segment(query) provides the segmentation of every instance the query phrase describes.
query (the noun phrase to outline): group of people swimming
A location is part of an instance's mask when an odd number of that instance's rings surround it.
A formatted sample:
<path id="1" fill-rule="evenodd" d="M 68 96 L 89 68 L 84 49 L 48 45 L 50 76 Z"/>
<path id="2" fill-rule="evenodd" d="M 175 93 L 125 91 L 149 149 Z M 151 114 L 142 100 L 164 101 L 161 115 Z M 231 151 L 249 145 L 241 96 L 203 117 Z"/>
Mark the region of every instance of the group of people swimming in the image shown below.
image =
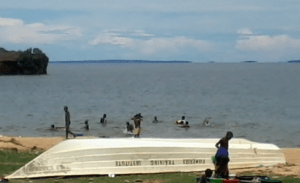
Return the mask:
<path id="1" fill-rule="evenodd" d="M 179 127 L 185 128 L 189 128 L 190 127 L 188 121 L 185 120 L 185 115 L 184 117 L 183 115 L 181 120 L 177 120 L 176 123 L 177 125 L 178 123 Z M 203 124 L 205 126 L 210 126 L 210 124 L 209 119 L 212 119 L 210 118 L 211 117 L 207 118 L 204 119 Z"/>
<path id="2" fill-rule="evenodd" d="M 69 134 L 73 135 L 74 139 L 76 136 L 77 135 L 70 131 L 71 119 L 70 113 L 67 106 L 64 106 L 65 118 L 65 127 L 55 127 L 55 126 L 53 123 L 51 126 L 51 130 L 56 130 L 60 129 L 65 128 L 66 132 L 66 139 L 68 139 Z M 143 120 L 143 116 L 141 116 L 141 113 L 137 113 L 132 119 L 134 121 L 134 125 L 135 127 L 128 122 L 126 122 L 127 130 L 129 132 L 133 132 L 135 128 L 136 130 L 135 137 L 139 137 L 141 129 L 141 121 Z M 106 114 L 103 114 L 103 116 L 104 117 L 100 118 L 100 123 L 105 125 L 107 123 Z M 88 120 L 85 120 L 84 125 L 86 126 L 82 127 L 86 130 L 89 130 L 89 125 Z M 156 115 L 155 117 L 155 120 L 152 122 L 158 122 L 157 119 Z"/>
<path id="3" fill-rule="evenodd" d="M 134 137 L 138 137 L 140 136 L 141 128 L 141 122 L 143 119 L 143 115 L 142 117 L 141 113 L 137 113 L 139 114 L 134 115 L 134 117 L 130 119 L 133 120 L 134 124 L 134 125 L 129 123 L 127 120 L 126 124 L 126 128 L 127 132 L 134 134 Z M 53 123 L 51 126 L 51 130 L 55 130 L 63 128 L 67 129 L 66 130 L 66 139 L 68 139 L 68 135 L 70 134 L 73 135 L 74 139 L 76 136 L 77 135 L 70 131 L 70 127 L 71 121 L 70 113 L 67 106 L 64 106 L 65 118 L 65 127 L 55 127 L 55 125 Z M 178 120 L 174 123 L 176 124 L 180 127 L 184 128 L 188 128 L 190 127 L 188 121 L 185 120 L 185 116 L 182 116 L 181 120 Z M 103 114 L 103 117 L 100 118 L 100 123 L 104 125 L 107 123 L 106 114 Z M 90 129 L 89 126 L 88 120 L 85 120 L 83 129 L 88 130 Z M 205 126 L 209 126 L 210 124 L 208 120 L 209 118 L 205 118 L 204 122 L 203 120 L 203 125 Z M 157 116 L 154 116 L 153 123 L 157 123 L 162 122 L 158 120 Z"/>
<path id="4" fill-rule="evenodd" d="M 128 133 L 129 132 L 133 133 L 135 128 L 136 130 L 137 128 L 137 134 L 136 132 L 135 137 L 139 137 L 141 129 L 141 121 L 143 120 L 143 116 L 141 116 L 141 113 L 136 114 L 133 118 L 130 119 L 134 121 L 134 126 L 127 121 L 126 124 L 126 128 Z M 154 123 L 159 123 L 157 116 L 154 116 L 153 124 Z"/>

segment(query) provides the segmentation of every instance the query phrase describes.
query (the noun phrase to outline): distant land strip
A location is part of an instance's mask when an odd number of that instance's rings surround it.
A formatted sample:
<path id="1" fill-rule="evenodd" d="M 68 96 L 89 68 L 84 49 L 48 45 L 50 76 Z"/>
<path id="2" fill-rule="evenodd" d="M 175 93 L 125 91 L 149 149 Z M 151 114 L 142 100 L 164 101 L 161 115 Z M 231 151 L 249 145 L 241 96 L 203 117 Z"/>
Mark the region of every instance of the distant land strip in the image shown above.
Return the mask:
<path id="1" fill-rule="evenodd" d="M 288 63 L 300 63 L 300 60 L 290 60 L 292 61 L 288 61 Z"/>
<path id="2" fill-rule="evenodd" d="M 83 61 L 51 61 L 48 63 L 192 63 L 192 61 L 155 61 L 139 60 L 85 60 Z"/>
<path id="3" fill-rule="evenodd" d="M 84 61 L 77 60 L 79 61 L 49 61 L 49 63 L 59 64 L 60 63 L 72 63 L 77 64 L 75 63 L 81 64 L 86 63 L 103 63 L 105 64 L 110 63 L 114 64 L 125 63 L 142 63 L 140 64 L 147 63 L 185 63 L 216 63 L 215 61 L 201 62 L 183 61 L 175 61 L 177 60 L 171 61 L 158 61 L 140 60 L 82 60 Z M 292 61 L 288 61 L 270 62 L 265 62 L 249 61 L 235 62 L 238 63 L 300 63 L 300 60 L 290 60 Z M 225 63 L 233 63 L 231 62 L 222 62 Z"/>

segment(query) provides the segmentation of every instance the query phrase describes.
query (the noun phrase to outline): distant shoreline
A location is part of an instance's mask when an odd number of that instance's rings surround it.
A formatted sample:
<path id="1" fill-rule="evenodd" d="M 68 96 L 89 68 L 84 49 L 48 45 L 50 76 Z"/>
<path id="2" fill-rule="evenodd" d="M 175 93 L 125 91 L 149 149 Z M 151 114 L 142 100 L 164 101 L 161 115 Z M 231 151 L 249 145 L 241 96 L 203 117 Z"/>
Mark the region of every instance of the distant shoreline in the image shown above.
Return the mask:
<path id="1" fill-rule="evenodd" d="M 182 61 L 159 61 L 139 60 L 85 60 L 81 61 L 79 60 L 77 61 L 49 61 L 50 64 L 87 64 L 91 63 L 104 64 L 186 64 L 190 63 L 197 64 L 283 64 L 296 63 L 300 63 L 300 61 L 288 61 L 270 62 L 264 62 L 252 61 L 232 62 L 216 62 L 212 61 L 206 62 L 202 62 Z"/>
<path id="2" fill-rule="evenodd" d="M 86 60 L 82 61 L 51 61 L 48 63 L 192 63 L 194 62 L 188 61 L 155 61 L 139 60 Z"/>

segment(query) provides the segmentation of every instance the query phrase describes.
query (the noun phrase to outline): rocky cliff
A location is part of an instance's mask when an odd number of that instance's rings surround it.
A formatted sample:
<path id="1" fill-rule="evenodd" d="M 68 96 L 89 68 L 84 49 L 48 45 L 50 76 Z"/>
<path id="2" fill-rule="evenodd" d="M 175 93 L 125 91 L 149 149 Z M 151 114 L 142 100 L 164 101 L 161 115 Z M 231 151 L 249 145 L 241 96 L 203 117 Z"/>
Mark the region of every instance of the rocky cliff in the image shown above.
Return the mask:
<path id="1" fill-rule="evenodd" d="M 26 75 L 47 74 L 47 68 L 49 60 L 49 59 L 41 50 L 37 48 L 31 49 L 32 48 L 25 50 L 27 51 L 8 51 L 3 48 L 0 48 L 0 75 L 11 75 L 15 74 Z"/>

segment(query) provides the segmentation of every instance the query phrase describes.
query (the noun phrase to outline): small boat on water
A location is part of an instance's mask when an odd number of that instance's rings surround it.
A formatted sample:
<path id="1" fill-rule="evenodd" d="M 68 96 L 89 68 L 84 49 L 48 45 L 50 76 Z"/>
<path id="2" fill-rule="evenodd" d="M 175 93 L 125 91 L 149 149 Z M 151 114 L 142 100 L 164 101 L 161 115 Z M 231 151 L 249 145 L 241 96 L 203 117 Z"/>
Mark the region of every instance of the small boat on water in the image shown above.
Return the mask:
<path id="1" fill-rule="evenodd" d="M 141 138 L 101 138 L 87 139 L 84 138 L 80 139 L 72 139 L 63 141 L 40 155 L 10 175 L 5 179 L 30 178 L 34 178 L 60 176 L 100 175 L 115 174 L 136 174 L 151 173 L 174 172 L 182 172 L 203 171 L 208 168 L 213 169 L 212 156 L 214 156 L 217 150 L 215 146 L 219 139 L 175 139 Z M 229 155 L 230 159 L 229 166 L 230 169 L 239 168 L 275 165 L 279 163 L 286 163 L 285 158 L 279 147 L 272 144 L 258 143 L 236 138 L 229 141 Z"/>

